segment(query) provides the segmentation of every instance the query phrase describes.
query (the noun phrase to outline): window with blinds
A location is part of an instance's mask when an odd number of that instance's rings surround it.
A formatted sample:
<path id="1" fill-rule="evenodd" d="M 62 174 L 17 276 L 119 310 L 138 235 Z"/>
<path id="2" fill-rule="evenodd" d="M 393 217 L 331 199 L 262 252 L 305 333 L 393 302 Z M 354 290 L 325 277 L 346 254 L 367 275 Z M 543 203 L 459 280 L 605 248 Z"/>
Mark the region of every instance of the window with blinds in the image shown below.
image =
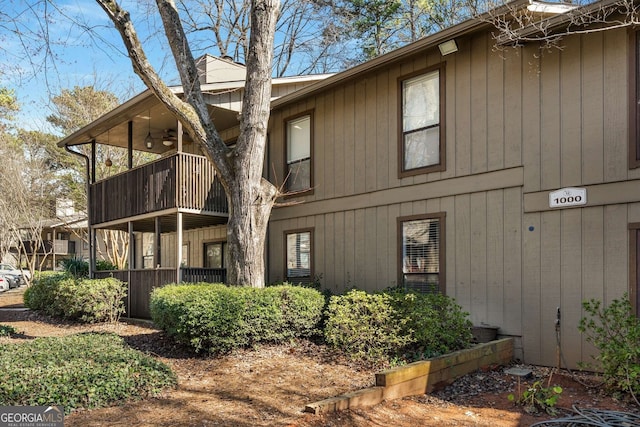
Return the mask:
<path id="1" fill-rule="evenodd" d="M 311 278 L 311 268 L 312 264 L 311 251 L 311 231 L 301 231 L 286 234 L 286 261 L 287 265 L 286 272 L 287 279 Z"/>
<path id="2" fill-rule="evenodd" d="M 402 272 L 403 286 L 407 289 L 428 292 L 438 291 L 440 287 L 441 260 L 440 255 L 440 218 L 426 218 L 401 222 L 402 244 Z"/>

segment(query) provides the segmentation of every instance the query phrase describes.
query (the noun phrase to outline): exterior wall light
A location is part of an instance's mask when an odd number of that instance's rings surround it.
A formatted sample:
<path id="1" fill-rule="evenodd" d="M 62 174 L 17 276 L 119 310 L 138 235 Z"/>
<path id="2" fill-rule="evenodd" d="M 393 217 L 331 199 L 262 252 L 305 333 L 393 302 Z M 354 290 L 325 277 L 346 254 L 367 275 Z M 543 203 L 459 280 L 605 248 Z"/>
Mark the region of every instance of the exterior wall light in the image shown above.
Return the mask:
<path id="1" fill-rule="evenodd" d="M 458 47 L 456 42 L 454 38 L 439 44 L 438 47 L 440 51 L 442 56 L 457 52 L 458 51 Z"/>

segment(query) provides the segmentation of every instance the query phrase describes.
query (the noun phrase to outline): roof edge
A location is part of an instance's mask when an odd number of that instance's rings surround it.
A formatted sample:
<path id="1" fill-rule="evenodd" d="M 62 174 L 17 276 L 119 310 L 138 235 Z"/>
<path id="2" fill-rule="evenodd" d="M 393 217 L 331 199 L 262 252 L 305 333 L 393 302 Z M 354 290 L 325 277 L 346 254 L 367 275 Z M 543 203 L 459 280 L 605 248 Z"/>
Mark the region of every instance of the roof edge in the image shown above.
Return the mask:
<path id="1" fill-rule="evenodd" d="M 404 46 L 338 73 L 319 82 L 277 99 L 271 103 L 272 109 L 281 107 L 302 98 L 340 84 L 360 75 L 383 67 L 401 58 L 435 46 L 446 40 L 468 34 L 491 25 L 487 20 L 492 14 L 508 12 L 511 8 L 519 8 L 527 6 L 530 0 L 515 0 L 490 11 L 430 35 Z"/>

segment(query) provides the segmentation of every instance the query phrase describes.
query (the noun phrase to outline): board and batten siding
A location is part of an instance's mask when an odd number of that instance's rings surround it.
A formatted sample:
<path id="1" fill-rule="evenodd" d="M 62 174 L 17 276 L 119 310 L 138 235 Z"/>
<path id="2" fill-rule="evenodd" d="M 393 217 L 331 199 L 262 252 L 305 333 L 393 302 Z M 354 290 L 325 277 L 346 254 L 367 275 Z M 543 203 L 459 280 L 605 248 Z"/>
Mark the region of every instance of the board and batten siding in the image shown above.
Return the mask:
<path id="1" fill-rule="evenodd" d="M 227 229 L 225 225 L 188 230 L 183 231 L 183 244 L 188 245 L 188 253 L 189 267 L 204 267 L 204 243 L 210 242 L 223 241 L 227 241 Z M 177 248 L 176 237 L 176 232 L 163 234 L 161 238 L 162 252 L 162 267 L 176 268 L 176 252 Z"/>
<path id="2" fill-rule="evenodd" d="M 593 350 L 576 328 L 584 313 L 580 302 L 591 297 L 609 301 L 620 296 L 629 288 L 628 223 L 640 221 L 640 169 L 628 169 L 628 33 L 622 29 L 565 38 L 564 49 L 541 50 L 534 45 L 495 51 L 491 35 L 482 33 L 457 39 L 460 51 L 442 58 L 433 48 L 273 111 L 270 127 L 270 177 L 281 184 L 284 167 L 283 120 L 304 111 L 314 111 L 313 193 L 298 198 L 305 203 L 274 210 L 269 232 L 269 280 L 284 278 L 284 234 L 287 230 L 314 228 L 314 270 L 325 287 L 338 292 L 353 286 L 375 291 L 397 283 L 398 278 L 397 217 L 442 212 L 446 214 L 446 290 L 469 312 L 473 323 L 499 325 L 501 334 L 521 336 L 521 354 L 528 363 L 556 365 L 556 312 L 561 309 L 560 338 L 565 359 L 572 368 L 579 360 L 588 361 Z M 446 170 L 398 179 L 398 78 L 445 61 Z M 590 204 L 580 208 L 552 210 L 548 205 L 548 192 L 570 186 L 586 186 Z"/>
<path id="3" fill-rule="evenodd" d="M 398 272 L 397 218 L 432 213 L 444 213 L 446 246 L 445 261 L 446 293 L 454 297 L 471 316 L 471 320 L 477 324 L 501 325 L 504 335 L 520 336 L 522 332 L 521 279 L 522 195 L 520 186 L 488 190 L 434 198 L 429 198 L 430 188 L 434 194 L 441 192 L 433 185 L 427 183 L 414 186 L 408 194 L 425 197 L 388 204 L 366 205 L 366 199 L 346 198 L 338 203 L 323 207 L 318 203 L 275 210 L 269 227 L 269 281 L 284 280 L 285 233 L 290 230 L 313 229 L 313 269 L 323 286 L 338 294 L 354 286 L 369 291 L 375 291 L 398 284 Z M 514 168 L 506 177 L 517 182 L 522 169 Z M 453 182 L 451 187 L 455 188 L 463 184 Z"/>
<path id="4" fill-rule="evenodd" d="M 269 130 L 269 178 L 280 185 L 284 179 L 285 167 L 284 123 L 286 119 L 307 111 L 314 111 L 314 135 L 313 160 L 314 184 L 313 193 L 299 198 L 305 201 L 324 200 L 347 195 L 364 193 L 521 166 L 523 162 L 522 126 L 523 122 L 523 80 L 528 72 L 537 73 L 518 50 L 496 54 L 493 50 L 493 40 L 488 34 L 482 34 L 470 40 L 462 39 L 459 53 L 442 58 L 436 48 L 378 71 L 373 72 L 297 102 L 272 111 Z M 446 117 L 442 130 L 446 133 L 446 167 L 444 171 L 398 178 L 398 139 L 399 77 L 438 65 L 444 60 L 445 65 L 444 72 L 446 99 L 444 105 Z"/>

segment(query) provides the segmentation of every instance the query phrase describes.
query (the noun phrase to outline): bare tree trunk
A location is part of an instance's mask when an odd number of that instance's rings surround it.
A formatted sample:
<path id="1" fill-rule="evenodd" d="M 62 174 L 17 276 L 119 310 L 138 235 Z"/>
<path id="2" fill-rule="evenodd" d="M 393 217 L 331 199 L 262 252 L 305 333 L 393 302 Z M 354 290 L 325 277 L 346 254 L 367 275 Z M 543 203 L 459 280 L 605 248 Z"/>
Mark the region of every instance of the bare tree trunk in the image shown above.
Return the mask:
<path id="1" fill-rule="evenodd" d="M 247 59 L 247 77 L 243 102 L 239 136 L 233 161 L 233 179 L 228 180 L 227 193 L 230 207 L 228 229 L 228 247 L 231 261 L 228 266 L 228 283 L 259 287 L 264 287 L 264 251 L 268 221 L 274 204 L 279 193 L 276 187 L 262 177 L 268 122 L 270 110 L 271 84 L 271 72 L 275 26 L 279 5 L 279 0 L 256 0 L 252 2 L 251 17 L 252 28 Z"/>
<path id="2" fill-rule="evenodd" d="M 233 209 L 229 216 L 227 241 L 230 258 L 227 271 L 228 275 L 227 279 L 230 284 L 240 284 L 255 287 L 261 287 L 265 286 L 264 274 L 265 270 L 264 259 L 264 249 L 268 222 L 277 191 L 272 185 L 268 183 L 253 191 L 248 190 L 248 183 L 238 185 L 244 186 L 230 192 L 228 198 Z"/>
<path id="3" fill-rule="evenodd" d="M 229 206 L 228 238 L 229 264 L 228 281 L 233 284 L 257 287 L 264 287 L 264 249 L 268 220 L 279 190 L 270 183 L 262 178 L 268 120 L 270 112 L 271 80 L 275 27 L 280 4 L 279 0 L 251 0 L 251 29 L 246 64 L 247 76 L 244 93 L 239 135 L 235 149 L 229 149 L 220 136 L 210 116 L 199 82 L 197 69 L 174 0 L 156 0 L 165 29 L 165 33 L 179 72 L 185 97 L 181 100 L 168 88 L 149 63 L 127 12 L 120 7 L 115 0 L 95 0 L 101 5 L 120 33 L 130 56 L 134 70 L 159 99 L 182 123 L 195 142 L 201 146 L 206 156 L 213 164 L 227 195 Z"/>

